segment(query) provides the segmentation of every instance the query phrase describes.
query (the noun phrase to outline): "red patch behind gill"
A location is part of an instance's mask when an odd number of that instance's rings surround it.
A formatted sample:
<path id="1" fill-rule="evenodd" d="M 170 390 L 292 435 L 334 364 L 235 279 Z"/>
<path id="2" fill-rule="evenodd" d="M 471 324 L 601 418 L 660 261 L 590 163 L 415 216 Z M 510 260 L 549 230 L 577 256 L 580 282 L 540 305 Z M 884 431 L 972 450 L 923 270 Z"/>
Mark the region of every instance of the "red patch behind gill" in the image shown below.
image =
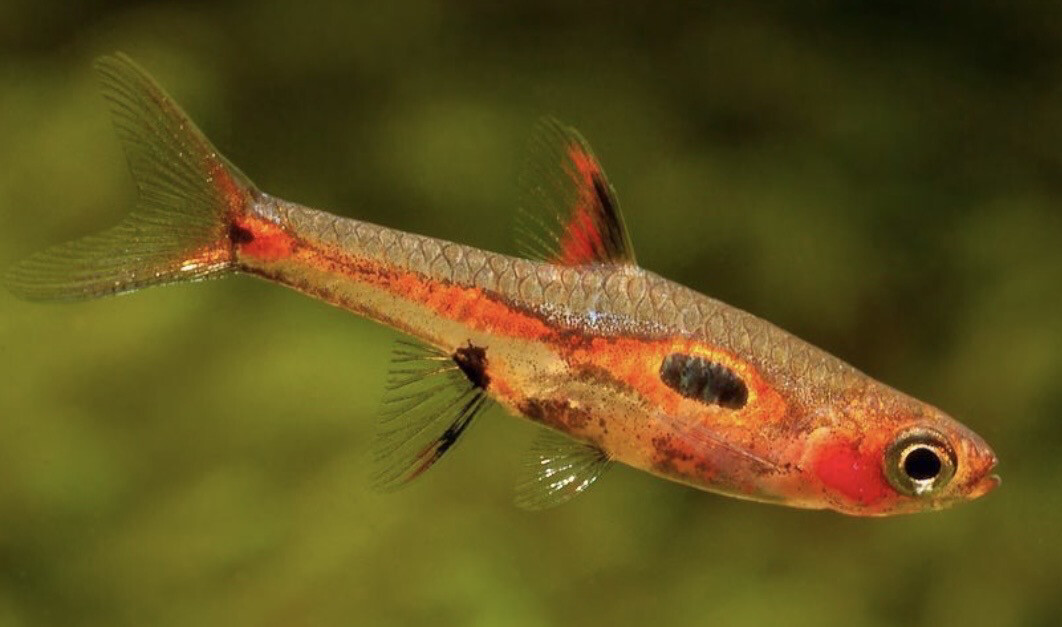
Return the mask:
<path id="1" fill-rule="evenodd" d="M 880 452 L 869 454 L 862 452 L 858 446 L 843 440 L 826 443 L 814 462 L 814 471 L 824 486 L 833 490 L 855 503 L 865 506 L 871 506 L 882 502 L 895 494 L 887 483 L 882 470 Z"/>

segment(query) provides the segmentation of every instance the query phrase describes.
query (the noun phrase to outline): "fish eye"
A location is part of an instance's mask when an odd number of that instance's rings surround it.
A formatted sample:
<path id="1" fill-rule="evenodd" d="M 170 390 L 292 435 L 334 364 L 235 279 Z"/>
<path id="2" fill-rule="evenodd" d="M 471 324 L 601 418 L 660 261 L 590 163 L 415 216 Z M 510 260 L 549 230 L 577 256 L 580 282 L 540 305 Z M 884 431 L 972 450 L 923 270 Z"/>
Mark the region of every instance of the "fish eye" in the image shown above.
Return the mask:
<path id="1" fill-rule="evenodd" d="M 956 464 L 956 455 L 944 435 L 932 430 L 923 428 L 914 428 L 902 432 L 889 446 L 886 450 L 884 462 L 886 476 L 892 486 L 901 493 L 912 496 L 929 496 L 948 484 L 955 472 Z"/>

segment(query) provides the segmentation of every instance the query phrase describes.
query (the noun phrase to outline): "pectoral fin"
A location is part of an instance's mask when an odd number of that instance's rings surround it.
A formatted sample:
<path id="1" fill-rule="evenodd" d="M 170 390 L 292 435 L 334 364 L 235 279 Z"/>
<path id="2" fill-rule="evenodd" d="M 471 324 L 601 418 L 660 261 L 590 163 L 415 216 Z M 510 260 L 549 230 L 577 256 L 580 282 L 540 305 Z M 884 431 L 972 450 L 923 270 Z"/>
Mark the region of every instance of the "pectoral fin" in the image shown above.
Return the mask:
<path id="1" fill-rule="evenodd" d="M 469 345 L 459 348 L 451 354 L 414 342 L 400 341 L 395 350 L 376 443 L 374 486 L 382 490 L 395 489 L 422 475 L 453 447 L 489 402 L 485 392 L 490 380 L 486 372 L 486 349 Z"/>
<path id="2" fill-rule="evenodd" d="M 784 466 L 776 461 L 755 452 L 742 443 L 737 442 L 703 424 L 693 423 L 662 414 L 656 417 L 666 431 L 686 448 L 701 451 L 700 456 L 706 459 L 712 459 L 731 466 L 734 462 L 750 465 L 758 471 L 765 472 L 776 472 L 784 470 Z"/>

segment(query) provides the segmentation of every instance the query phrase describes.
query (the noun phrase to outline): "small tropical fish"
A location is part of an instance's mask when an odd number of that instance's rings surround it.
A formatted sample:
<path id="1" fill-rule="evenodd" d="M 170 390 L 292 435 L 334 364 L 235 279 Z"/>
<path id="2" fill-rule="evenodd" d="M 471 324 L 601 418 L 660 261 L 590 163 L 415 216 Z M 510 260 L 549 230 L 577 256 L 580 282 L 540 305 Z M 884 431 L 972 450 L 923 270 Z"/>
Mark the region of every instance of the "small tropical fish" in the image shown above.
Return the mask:
<path id="1" fill-rule="evenodd" d="M 555 506 L 583 492 L 616 461 L 707 491 L 758 501 L 862 515 L 883 515 L 931 510 L 980 497 L 998 485 L 995 454 L 980 437 L 939 410 L 892 389 L 763 320 L 639 268 L 613 190 L 587 143 L 572 129 L 555 122 L 546 124 L 538 144 L 542 168 L 530 190 L 539 208 L 526 214 L 528 258 L 512 257 L 331 215 L 267 195 L 228 162 L 152 79 L 126 56 L 103 57 L 95 63 L 140 195 L 135 211 L 112 229 L 38 253 L 12 268 L 6 279 L 11 292 L 30 300 L 73 300 L 126 292 L 153 285 L 210 278 L 240 272 L 277 282 L 394 328 L 412 337 L 396 349 L 378 443 L 379 487 L 397 487 L 424 473 L 449 451 L 491 402 L 545 427 L 517 490 L 517 503 L 531 509 Z"/>

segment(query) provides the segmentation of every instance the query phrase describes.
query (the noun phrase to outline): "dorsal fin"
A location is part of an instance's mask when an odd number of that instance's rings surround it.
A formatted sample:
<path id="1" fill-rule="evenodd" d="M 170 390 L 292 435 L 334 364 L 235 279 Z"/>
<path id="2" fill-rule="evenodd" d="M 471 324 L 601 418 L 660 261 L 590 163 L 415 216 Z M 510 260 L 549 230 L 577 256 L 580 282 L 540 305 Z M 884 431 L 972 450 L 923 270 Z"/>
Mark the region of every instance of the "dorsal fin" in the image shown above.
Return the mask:
<path id="1" fill-rule="evenodd" d="M 605 264 L 636 264 L 634 252 L 613 190 L 588 144 L 576 130 L 553 119 L 545 119 L 532 142 L 530 162 L 523 183 L 527 205 L 522 210 L 519 236 L 522 252 L 530 257 L 570 266 L 600 263 Z"/>

